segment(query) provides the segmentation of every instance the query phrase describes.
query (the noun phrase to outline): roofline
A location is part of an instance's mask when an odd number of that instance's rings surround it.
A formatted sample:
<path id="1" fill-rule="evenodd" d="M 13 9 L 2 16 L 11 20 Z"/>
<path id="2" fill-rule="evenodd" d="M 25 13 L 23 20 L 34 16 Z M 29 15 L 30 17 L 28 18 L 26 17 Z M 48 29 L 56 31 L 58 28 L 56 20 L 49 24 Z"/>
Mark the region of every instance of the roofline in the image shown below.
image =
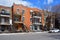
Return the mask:
<path id="1" fill-rule="evenodd" d="M 2 7 L 11 8 L 11 7 L 0 5 Z"/>

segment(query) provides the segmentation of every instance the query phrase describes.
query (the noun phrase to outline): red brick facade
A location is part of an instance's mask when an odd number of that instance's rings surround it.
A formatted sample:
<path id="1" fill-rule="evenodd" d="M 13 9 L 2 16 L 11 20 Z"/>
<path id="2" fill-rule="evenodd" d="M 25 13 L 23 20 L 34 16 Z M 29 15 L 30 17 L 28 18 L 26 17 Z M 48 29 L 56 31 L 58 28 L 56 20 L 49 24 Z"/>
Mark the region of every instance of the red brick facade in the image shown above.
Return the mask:
<path id="1" fill-rule="evenodd" d="M 44 25 L 44 16 L 43 11 L 36 8 L 31 8 L 21 5 L 17 4 L 13 4 L 13 14 L 16 13 L 17 8 L 19 11 L 20 17 L 21 15 L 20 21 L 21 19 L 22 24 L 24 24 L 28 30 L 30 30 L 30 26 L 32 23 L 30 20 L 31 17 L 30 10 L 36 11 L 41 13 L 42 17 L 42 25 Z M 22 17 L 24 17 L 24 21 L 22 23 Z M 22 15 L 22 11 L 24 10 L 24 13 Z M 22 27 L 20 26 L 22 25 L 18 26 L 18 28 Z"/>

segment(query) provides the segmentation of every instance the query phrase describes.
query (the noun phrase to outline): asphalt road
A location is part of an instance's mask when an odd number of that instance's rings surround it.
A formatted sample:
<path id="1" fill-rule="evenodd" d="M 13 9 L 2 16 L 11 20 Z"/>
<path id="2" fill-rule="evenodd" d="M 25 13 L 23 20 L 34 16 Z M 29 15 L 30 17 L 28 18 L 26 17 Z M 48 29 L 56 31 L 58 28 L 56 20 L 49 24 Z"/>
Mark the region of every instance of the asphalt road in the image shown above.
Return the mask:
<path id="1" fill-rule="evenodd" d="M 0 40 L 60 40 L 60 33 L 38 33 L 30 34 L 32 33 L 28 34 L 22 34 L 10 35 L 0 35 Z"/>

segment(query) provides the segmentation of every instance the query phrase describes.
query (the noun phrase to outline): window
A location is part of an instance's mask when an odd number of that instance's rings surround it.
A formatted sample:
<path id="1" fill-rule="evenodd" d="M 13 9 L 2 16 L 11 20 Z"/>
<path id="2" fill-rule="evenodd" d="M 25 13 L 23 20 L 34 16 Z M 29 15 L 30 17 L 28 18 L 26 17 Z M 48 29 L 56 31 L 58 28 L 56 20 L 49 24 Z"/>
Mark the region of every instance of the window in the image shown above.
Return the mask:
<path id="1" fill-rule="evenodd" d="M 30 30 L 33 30 L 33 28 L 31 24 L 30 26 Z"/>
<path id="2" fill-rule="evenodd" d="M 37 16 L 37 14 L 35 13 L 31 14 L 34 16 Z"/>
<path id="3" fill-rule="evenodd" d="M 37 30 L 37 26 L 34 26 L 34 29 Z"/>
<path id="4" fill-rule="evenodd" d="M 19 21 L 19 19 L 17 18 L 13 19 L 16 21 Z"/>
<path id="5" fill-rule="evenodd" d="M 10 13 L 10 10 L 6 10 L 6 13 Z"/>
<path id="6" fill-rule="evenodd" d="M 5 10 L 5 14 L 7 15 L 10 15 L 10 10 Z"/>
<path id="7" fill-rule="evenodd" d="M 46 12 L 45 11 L 44 16 L 48 16 L 48 13 Z"/>
<path id="8" fill-rule="evenodd" d="M 39 20 L 40 22 L 41 24 L 41 19 Z"/>
<path id="9" fill-rule="evenodd" d="M 31 16 L 33 12 L 30 12 Z"/>
<path id="10" fill-rule="evenodd" d="M 24 21 L 24 17 L 22 17 L 22 23 Z"/>
<path id="11" fill-rule="evenodd" d="M 32 22 L 32 18 L 30 18 L 31 23 Z"/>
<path id="12" fill-rule="evenodd" d="M 19 18 L 15 16 L 14 19 L 14 21 L 19 21 Z"/>
<path id="13" fill-rule="evenodd" d="M 39 22 L 39 18 L 34 18 L 34 21 L 32 22 L 37 23 Z"/>
<path id="14" fill-rule="evenodd" d="M 1 14 L 6 15 L 10 15 L 10 11 L 6 9 L 2 9 L 1 12 Z"/>
<path id="15" fill-rule="evenodd" d="M 19 8 L 17 8 L 16 13 L 19 14 Z"/>
<path id="16" fill-rule="evenodd" d="M 1 18 L 1 23 L 4 23 L 4 18 Z"/>
<path id="17" fill-rule="evenodd" d="M 32 15 L 33 14 L 33 10 L 30 10 L 30 14 Z"/>
<path id="18" fill-rule="evenodd" d="M 1 13 L 5 13 L 5 9 L 3 9 L 2 8 Z"/>
<path id="19" fill-rule="evenodd" d="M 19 12 L 15 12 L 18 14 L 19 14 Z"/>
<path id="20" fill-rule="evenodd" d="M 17 11 L 19 11 L 19 8 L 17 8 Z"/>
<path id="21" fill-rule="evenodd" d="M 5 18 L 5 22 L 9 22 L 9 18 Z M 7 19 L 8 19 L 8 20 L 7 21 Z"/>
<path id="22" fill-rule="evenodd" d="M 5 17 L 1 18 L 1 22 L 3 23 L 7 22 L 5 23 L 9 23 L 9 18 L 3 18 Z M 7 21 L 7 19 L 8 19 L 8 20 Z"/>
<path id="23" fill-rule="evenodd" d="M 22 16 L 24 14 L 25 10 L 22 10 Z"/>

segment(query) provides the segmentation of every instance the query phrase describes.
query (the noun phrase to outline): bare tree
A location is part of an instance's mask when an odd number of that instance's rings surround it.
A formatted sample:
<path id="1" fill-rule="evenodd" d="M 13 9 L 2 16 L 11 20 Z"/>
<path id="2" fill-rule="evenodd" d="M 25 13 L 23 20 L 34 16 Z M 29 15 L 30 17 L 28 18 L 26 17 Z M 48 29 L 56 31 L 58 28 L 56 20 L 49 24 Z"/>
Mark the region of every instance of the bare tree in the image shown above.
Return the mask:
<path id="1" fill-rule="evenodd" d="M 56 27 L 60 29 L 60 4 L 53 6 L 51 11 L 55 13 L 52 14 L 55 14 L 55 27 Z"/>
<path id="2" fill-rule="evenodd" d="M 60 13 L 60 4 L 53 6 L 51 11 L 56 13 Z"/>

